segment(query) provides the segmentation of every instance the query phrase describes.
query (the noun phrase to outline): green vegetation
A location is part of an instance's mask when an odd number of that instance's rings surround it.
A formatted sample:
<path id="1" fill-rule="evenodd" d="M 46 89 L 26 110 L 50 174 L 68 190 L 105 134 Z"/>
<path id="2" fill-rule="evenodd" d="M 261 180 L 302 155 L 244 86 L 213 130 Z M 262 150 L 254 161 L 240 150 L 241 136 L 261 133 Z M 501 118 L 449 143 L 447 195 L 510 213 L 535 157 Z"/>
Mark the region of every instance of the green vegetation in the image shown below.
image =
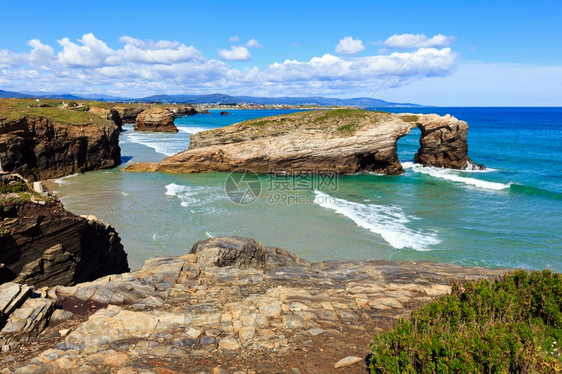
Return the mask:
<path id="1" fill-rule="evenodd" d="M 355 123 L 351 123 L 339 127 L 337 130 L 338 133 L 342 135 L 344 135 L 351 136 L 355 134 L 356 130 L 358 125 Z"/>
<path id="2" fill-rule="evenodd" d="M 94 123 L 108 125 L 113 124 L 113 122 L 86 111 L 76 110 L 72 110 L 63 107 L 60 100 L 42 100 L 39 103 L 32 99 L 0 99 L 0 121 L 4 120 L 7 122 L 13 121 L 23 117 L 43 117 L 63 124 L 84 125 Z M 46 104 L 51 106 L 40 106 Z"/>
<path id="3" fill-rule="evenodd" d="M 419 120 L 419 117 L 416 115 L 404 115 L 399 117 L 405 122 L 415 122 Z"/>
<path id="4" fill-rule="evenodd" d="M 274 121 L 268 120 L 257 120 L 249 122 L 249 125 L 260 127 L 262 127 L 273 122 Z"/>
<path id="5" fill-rule="evenodd" d="M 323 111 L 322 115 L 315 118 L 314 121 L 315 123 L 320 122 L 334 120 L 343 120 L 351 118 L 366 118 L 369 112 L 363 110 L 351 109 L 335 109 L 333 110 L 329 110 Z"/>
<path id="6" fill-rule="evenodd" d="M 393 331 L 375 336 L 371 343 L 372 356 L 370 366 L 371 373 L 529 373 L 538 372 L 557 373 L 562 372 L 562 361 L 560 349 L 562 342 L 562 274 L 556 274 L 549 271 L 528 273 L 523 271 L 516 271 L 500 280 L 492 282 L 486 280 L 466 283 L 464 287 L 453 285 L 452 293 L 413 312 L 410 321 L 401 320 Z"/>
<path id="7" fill-rule="evenodd" d="M 27 184 L 22 181 L 18 182 L 14 182 L 7 184 L 1 184 L 0 187 L 0 194 L 13 193 L 26 192 L 30 191 L 29 186 L 28 188 Z"/>

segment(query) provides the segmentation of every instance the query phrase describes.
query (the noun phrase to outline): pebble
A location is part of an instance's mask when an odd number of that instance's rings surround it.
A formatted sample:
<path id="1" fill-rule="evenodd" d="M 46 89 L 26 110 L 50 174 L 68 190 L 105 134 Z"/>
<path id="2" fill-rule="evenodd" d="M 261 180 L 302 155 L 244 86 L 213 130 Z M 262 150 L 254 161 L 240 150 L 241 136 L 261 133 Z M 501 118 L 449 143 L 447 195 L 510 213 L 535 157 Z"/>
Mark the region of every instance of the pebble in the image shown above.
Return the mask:
<path id="1" fill-rule="evenodd" d="M 359 357 L 355 356 L 348 356 L 338 361 L 334 366 L 335 369 L 350 366 L 360 362 L 364 360 L 363 359 Z"/>

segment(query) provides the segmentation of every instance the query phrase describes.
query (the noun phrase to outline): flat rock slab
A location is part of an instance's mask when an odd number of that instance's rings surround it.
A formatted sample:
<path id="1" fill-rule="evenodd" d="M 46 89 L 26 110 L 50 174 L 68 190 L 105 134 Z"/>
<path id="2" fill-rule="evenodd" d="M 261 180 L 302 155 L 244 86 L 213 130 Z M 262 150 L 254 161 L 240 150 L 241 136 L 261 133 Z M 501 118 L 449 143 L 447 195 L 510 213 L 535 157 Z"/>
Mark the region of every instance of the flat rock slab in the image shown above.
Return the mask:
<path id="1" fill-rule="evenodd" d="M 279 248 L 265 247 L 251 239 L 231 237 L 200 242 L 194 246 L 193 253 L 174 258 L 150 259 L 139 271 L 109 276 L 71 287 L 56 287 L 44 291 L 50 297 L 72 309 L 70 301 L 96 305 L 85 322 L 73 326 L 46 328 L 44 335 L 54 337 L 49 342 L 0 354 L 10 369 L 20 368 L 21 372 L 32 372 L 39 369 L 55 372 L 64 371 L 140 372 L 158 367 L 162 372 L 210 372 L 218 366 L 229 372 L 279 372 L 326 373 L 334 371 L 334 358 L 345 357 L 338 365 L 349 365 L 348 372 L 364 373 L 364 365 L 356 364 L 369 354 L 368 345 L 374 334 L 389 330 L 399 318 L 408 318 L 411 308 L 449 292 L 452 282 L 497 277 L 506 271 L 501 269 L 465 268 L 450 264 L 378 261 L 345 262 L 337 261 L 309 263 Z M 93 303 L 103 298 L 107 306 Z M 74 316 L 62 323 L 69 324 L 78 317 Z M 64 328 L 72 328 L 65 334 L 59 333 Z"/>

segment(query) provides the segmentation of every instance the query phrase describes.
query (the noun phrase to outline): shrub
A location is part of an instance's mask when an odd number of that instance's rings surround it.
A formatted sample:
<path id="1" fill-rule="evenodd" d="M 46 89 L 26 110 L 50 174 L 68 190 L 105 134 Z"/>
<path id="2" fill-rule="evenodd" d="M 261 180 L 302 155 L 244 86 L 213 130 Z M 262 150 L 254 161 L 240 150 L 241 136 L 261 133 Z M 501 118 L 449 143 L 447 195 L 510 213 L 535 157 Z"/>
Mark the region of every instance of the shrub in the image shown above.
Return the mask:
<path id="1" fill-rule="evenodd" d="M 370 367 L 371 373 L 497 373 L 562 372 L 562 364 L 559 347 L 562 342 L 562 275 L 546 271 L 528 273 L 524 271 L 517 271 L 496 281 L 467 282 L 463 287 L 453 284 L 452 293 L 413 312 L 409 321 L 400 320 L 393 331 L 375 336 L 369 346 L 372 352 Z"/>

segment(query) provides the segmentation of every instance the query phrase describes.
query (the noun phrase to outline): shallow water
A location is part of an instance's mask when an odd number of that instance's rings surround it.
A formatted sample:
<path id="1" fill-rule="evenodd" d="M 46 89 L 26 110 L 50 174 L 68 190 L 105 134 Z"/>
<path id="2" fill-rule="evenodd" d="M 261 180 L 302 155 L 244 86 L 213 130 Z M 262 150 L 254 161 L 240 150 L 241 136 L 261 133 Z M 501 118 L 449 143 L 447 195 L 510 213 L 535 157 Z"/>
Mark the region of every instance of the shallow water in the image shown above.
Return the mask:
<path id="1" fill-rule="evenodd" d="M 280 246 L 310 260 L 342 259 L 347 260 L 376 259 L 426 260 L 493 267 L 551 268 L 561 270 L 562 263 L 562 108 L 404 108 L 391 111 L 400 111 L 449 113 L 469 123 L 469 154 L 475 162 L 485 164 L 489 169 L 485 172 L 465 172 L 422 167 L 412 163 L 420 135 L 417 129 L 399 141 L 399 154 L 406 171 L 402 176 L 385 176 L 365 174 L 320 180 L 318 176 L 301 179 L 289 175 L 284 182 L 270 176 L 259 176 L 260 195 L 251 204 L 235 204 L 225 192 L 225 182 L 230 181 L 228 172 L 183 175 L 120 172 L 121 168 L 91 172 L 58 180 L 57 191 L 68 210 L 78 214 L 93 214 L 116 227 L 128 252 L 131 268 L 138 268 L 147 257 L 184 254 L 198 240 L 217 235 L 236 235 L 252 237 L 266 245 Z M 233 116 L 204 115 L 176 119 L 180 132 L 176 134 L 135 133 L 128 124 L 120 139 L 123 158 L 129 162 L 156 161 L 187 148 L 190 133 L 223 126 L 246 119 L 283 113 L 288 111 L 256 110 L 252 111 L 232 111 Z"/>

